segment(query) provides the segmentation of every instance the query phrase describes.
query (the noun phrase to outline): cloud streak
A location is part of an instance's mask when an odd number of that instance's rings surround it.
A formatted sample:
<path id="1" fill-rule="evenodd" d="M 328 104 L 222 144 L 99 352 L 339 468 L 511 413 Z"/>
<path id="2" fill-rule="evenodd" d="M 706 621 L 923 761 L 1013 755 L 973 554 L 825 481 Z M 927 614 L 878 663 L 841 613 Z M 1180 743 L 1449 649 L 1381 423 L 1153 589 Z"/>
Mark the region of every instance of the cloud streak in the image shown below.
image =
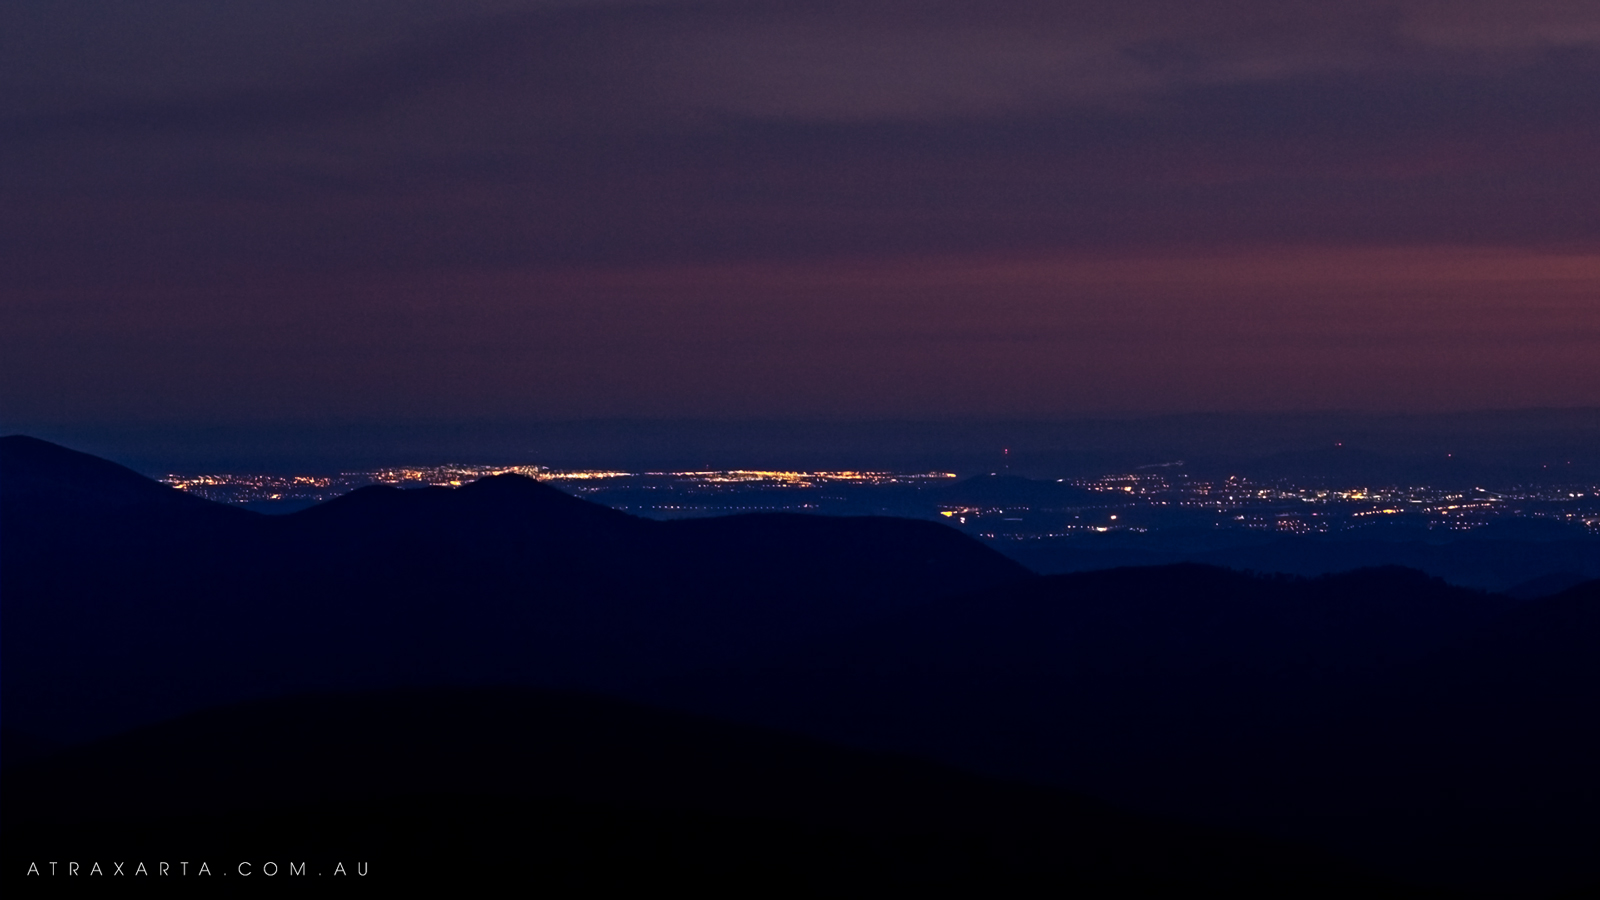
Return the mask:
<path id="1" fill-rule="evenodd" d="M 370 360 L 363 371 L 389 371 L 372 359 L 427 358 L 444 383 L 483 384 L 501 376 L 556 381 L 553 371 L 519 363 L 490 322 L 541 309 L 544 333 L 509 329 L 570 369 L 575 405 L 629 412 L 692 409 L 694 394 L 724 378 L 792 394 L 794 384 L 818 385 L 791 407 L 878 409 L 851 386 L 877 384 L 921 410 L 944 397 L 968 409 L 1020 377 L 1033 386 L 1016 410 L 1356 402 L 1308 376 L 1273 394 L 1261 369 L 1237 361 L 1247 342 L 1181 346 L 1185 331 L 1142 330 L 1139 319 L 1071 324 L 1048 302 L 1006 307 L 1003 278 L 988 290 L 931 285 L 927 334 L 886 312 L 860 333 L 784 319 L 795 294 L 770 281 L 731 287 L 719 273 L 865 268 L 906 278 L 956 260 L 963 277 L 986 270 L 972 260 L 1128 259 L 1142 261 L 1123 273 L 1152 321 L 1185 321 L 1221 296 L 1133 276 L 1168 259 L 1266 260 L 1283 253 L 1412 253 L 1433 286 L 1407 288 L 1408 296 L 1452 297 L 1439 248 L 1555 260 L 1593 251 L 1600 229 L 1600 11 L 1565 3 L 1065 2 L 12 4 L 0 11 L 0 291 L 11 324 L 49 353 L 162 368 L 97 325 L 142 307 L 152 346 L 246 348 L 234 356 L 205 355 L 241 396 L 269 396 L 289 350 L 256 333 L 263 287 L 312 299 L 277 307 L 328 338 L 305 342 L 307 384 L 349 384 L 336 408 L 360 409 L 375 377 L 344 370 L 339 354 Z M 1076 326 L 1105 348 L 1161 338 L 1166 372 L 1120 387 L 1051 367 L 1050 353 L 1103 357 L 1061 336 Z M 1593 330 L 1564 288 L 1527 281 L 1529 307 L 1562 327 L 1517 329 L 1508 306 L 1460 302 L 1567 361 L 1570 340 Z M 1391 288 L 1361 288 L 1367 314 L 1310 320 L 1265 315 L 1250 341 L 1356 352 L 1342 322 L 1383 322 Z M 459 309 L 442 347 L 417 351 L 401 295 L 426 284 Z M 1509 398 L 1572 401 L 1588 389 L 1575 357 L 1517 387 L 1513 352 L 1498 370 Z M 1428 345 L 1435 368 L 1469 378 L 1481 328 L 1440 331 L 1438 341 L 1414 319 L 1394 333 Z M 598 285 L 611 275 L 651 274 L 613 316 L 616 343 L 583 310 L 611 309 Z M 12 365 L 34 395 L 83 404 L 100 376 L 55 381 Z M 680 379 L 676 399 L 654 396 L 630 358 L 701 374 Z M 842 281 L 837 302 L 881 309 L 873 298 L 898 288 Z M 651 356 L 631 322 L 657 322 L 679 349 Z M 928 360 L 967 356 L 988 374 L 967 385 Z M 1273 289 L 1285 298 L 1316 292 L 1314 268 Z M 990 296 L 1000 321 L 963 314 L 961 297 Z M 1454 394 L 1425 378 L 1408 397 L 1428 405 Z M 699 286 L 669 288 L 669 272 L 702 272 Z M 771 334 L 790 334 L 813 357 L 782 351 Z M 476 292 L 482 278 L 527 287 Z M 1369 371 L 1404 369 L 1381 352 Z M 408 376 L 391 375 L 419 398 L 428 391 Z M 1292 368 L 1294 349 L 1262 357 Z M 562 348 L 593 346 L 595 363 Z"/>

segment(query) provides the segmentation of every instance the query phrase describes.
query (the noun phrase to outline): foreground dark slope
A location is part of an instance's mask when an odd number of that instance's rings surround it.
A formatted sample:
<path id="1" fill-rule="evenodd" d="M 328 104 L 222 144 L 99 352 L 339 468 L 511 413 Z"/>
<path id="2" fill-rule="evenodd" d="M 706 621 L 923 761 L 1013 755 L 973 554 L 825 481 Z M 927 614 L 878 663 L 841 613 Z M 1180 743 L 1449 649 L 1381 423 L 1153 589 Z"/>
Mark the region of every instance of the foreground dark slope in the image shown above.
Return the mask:
<path id="1" fill-rule="evenodd" d="M 1408 570 L 1368 570 L 1315 579 L 1258 576 L 1192 565 L 1051 576 L 929 605 L 737 678 L 687 679 L 663 691 L 662 701 L 883 749 L 919 752 L 971 769 L 1081 790 L 1150 811 L 1248 827 L 1317 842 L 1426 882 L 1505 889 L 1582 883 L 1600 873 L 1600 734 L 1591 711 L 1600 692 L 1600 583 L 1528 604 L 1457 588 Z"/>
<path id="2" fill-rule="evenodd" d="M 940 525 L 899 520 L 761 516 L 665 523 L 636 519 L 517 476 L 491 478 L 455 490 L 370 488 L 292 516 L 265 517 L 211 504 L 159 485 L 121 467 L 29 438 L 0 438 L 0 575 L 4 593 L 3 694 L 7 730 L 55 740 L 77 740 L 227 702 L 303 690 L 425 684 L 515 683 L 627 690 L 671 672 L 737 662 L 943 596 L 1027 577 L 1022 567 Z"/>
<path id="3" fill-rule="evenodd" d="M 5 726 L 60 740 L 91 736 L 190 710 L 317 689 L 480 684 L 578 685 L 1081 791 L 1154 811 L 1310 840 L 1422 881 L 1520 894 L 1594 883 L 1600 846 L 1593 699 L 1600 694 L 1596 584 L 1523 605 L 1391 568 L 1310 580 L 1183 566 L 1034 578 L 938 524 L 777 516 L 651 524 L 513 477 L 448 491 L 367 490 L 297 515 L 272 520 L 168 496 L 111 510 L 12 501 L 50 491 L 0 491 L 0 529 L 39 524 L 24 541 L 3 541 Z"/>
<path id="4" fill-rule="evenodd" d="M 1045 577 L 937 602 L 768 663 L 759 676 L 687 678 L 663 687 L 673 701 L 888 747 L 937 746 L 948 759 L 1010 776 L 1040 779 L 1091 779 L 1132 799 L 1172 804 L 1191 794 L 1209 812 L 1242 803 L 1238 781 L 1258 778 L 1261 742 L 1310 728 L 1383 690 L 1442 652 L 1465 646 L 1516 608 L 1511 600 L 1452 587 L 1409 570 L 1369 570 L 1311 580 L 1181 565 Z M 1209 767 L 1206 779 L 1194 780 L 1188 770 Z"/>
<path id="5" fill-rule="evenodd" d="M 217 875 L 244 862 L 305 863 L 312 873 L 365 862 L 372 880 L 389 887 L 438 880 L 450 886 L 514 876 L 518 887 L 581 891 L 683 887 L 742 896 L 864 896 L 887 890 L 946 896 L 1057 894 L 1076 889 L 1119 895 L 1208 889 L 1255 896 L 1341 896 L 1382 886 L 1317 852 L 1245 835 L 1134 817 L 1068 794 L 981 779 L 928 763 L 840 749 L 803 739 L 585 696 L 506 689 L 434 689 L 282 699 L 210 711 L 110 739 L 4 772 L 6 873 L 14 879 L 31 860 L 160 860 L 180 851 L 193 869 L 204 859 Z"/>

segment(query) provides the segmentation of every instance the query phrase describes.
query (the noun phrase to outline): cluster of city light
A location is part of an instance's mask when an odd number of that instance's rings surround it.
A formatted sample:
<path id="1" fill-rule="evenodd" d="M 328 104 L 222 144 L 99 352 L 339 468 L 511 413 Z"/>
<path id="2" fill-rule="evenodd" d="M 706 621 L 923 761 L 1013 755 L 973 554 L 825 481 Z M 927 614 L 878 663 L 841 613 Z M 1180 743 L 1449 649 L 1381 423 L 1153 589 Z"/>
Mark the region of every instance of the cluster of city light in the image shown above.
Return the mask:
<path id="1" fill-rule="evenodd" d="M 333 476 L 238 474 L 169 474 L 162 479 L 168 485 L 222 502 L 243 503 L 266 500 L 321 501 L 370 485 L 379 484 L 407 487 L 458 487 L 486 477 L 512 473 L 555 483 L 568 483 L 585 492 L 628 479 L 649 482 L 640 486 L 656 488 L 662 480 L 689 486 L 775 486 L 807 488 L 830 484 L 876 485 L 895 484 L 917 484 L 957 478 L 953 472 L 902 473 L 857 471 L 742 470 L 633 472 L 614 470 L 557 469 L 532 465 L 498 466 L 437 465 L 433 466 L 390 467 L 362 472 L 348 472 Z M 771 509 L 775 506 L 731 506 L 727 509 Z"/>
<path id="2" fill-rule="evenodd" d="M 1216 527 L 1298 533 L 1323 533 L 1395 516 L 1431 528 L 1464 531 L 1500 518 L 1546 518 L 1600 531 L 1600 486 L 1532 485 L 1505 491 L 1443 489 L 1426 486 L 1297 484 L 1286 481 L 1256 482 L 1239 476 L 1210 480 L 1174 473 L 1117 474 L 1059 481 L 1093 493 L 1084 502 L 1046 506 L 943 503 L 897 514 L 934 514 L 979 534 L 1002 534 L 1009 538 L 1144 531 L 1148 525 L 1117 518 L 1119 510 L 1206 510 L 1216 515 Z M 486 477 L 511 473 L 539 479 L 636 513 L 669 515 L 820 509 L 819 503 L 845 499 L 813 490 L 829 486 L 864 489 L 888 485 L 930 487 L 956 479 L 950 472 L 893 473 L 880 471 L 716 470 L 631 472 L 605 469 L 560 469 L 531 465 L 501 466 L 442 465 L 395 467 L 333 475 L 200 474 L 167 476 L 167 484 L 221 502 L 320 502 L 375 483 L 406 487 L 458 487 Z M 800 489 L 792 501 L 748 495 L 752 492 Z M 639 503 L 639 490 L 660 497 L 659 502 Z"/>
<path id="3" fill-rule="evenodd" d="M 648 475 L 694 480 L 714 484 L 733 484 L 764 483 L 804 486 L 833 482 L 863 484 L 907 483 L 956 478 L 956 474 L 943 472 L 905 473 L 845 471 L 733 470 L 717 471 L 661 472 L 644 473 Z"/>
<path id="4" fill-rule="evenodd" d="M 1428 486 L 1342 486 L 1294 484 L 1286 481 L 1254 482 L 1239 476 L 1213 481 L 1174 474 L 1119 473 L 1095 478 L 1061 479 L 1072 486 L 1102 494 L 1107 503 L 1040 507 L 974 508 L 940 507 L 940 514 L 984 530 L 996 519 L 1013 521 L 1026 512 L 1028 524 L 1007 535 L 1055 533 L 1061 516 L 1067 516 L 1066 532 L 1138 531 L 1139 527 L 1127 522 L 1107 521 L 1095 511 L 1115 509 L 1119 494 L 1128 508 L 1206 510 L 1217 514 L 1216 527 L 1301 533 L 1325 533 L 1379 519 L 1401 517 L 1430 529 L 1469 530 L 1503 518 L 1544 519 L 1600 530 L 1600 490 L 1593 486 L 1529 485 L 1497 493 L 1486 489 L 1444 489 Z"/>
<path id="5" fill-rule="evenodd" d="M 599 470 L 546 470 L 536 476 L 543 480 L 556 481 L 599 481 L 637 477 L 637 473 L 619 471 Z"/>
<path id="6" fill-rule="evenodd" d="M 534 478 L 542 477 L 548 470 L 538 466 L 478 466 L 446 465 L 430 467 L 402 467 L 388 468 L 362 473 L 346 473 L 340 478 L 378 484 L 432 486 L 457 486 L 487 477 L 505 474 L 516 474 Z"/>
<path id="7" fill-rule="evenodd" d="M 537 466 L 474 466 L 448 465 L 427 467 L 392 467 L 369 471 L 342 473 L 336 476 L 248 474 L 170 474 L 161 479 L 167 485 L 222 502 L 248 502 L 264 500 L 327 500 L 368 485 L 381 484 L 405 487 L 456 487 L 482 478 L 509 473 L 539 478 L 548 470 Z"/>
<path id="8" fill-rule="evenodd" d="M 348 482 L 341 477 L 296 475 L 292 476 L 212 474 L 198 475 L 169 475 L 162 480 L 170 486 L 220 502 L 240 502 L 329 497 L 344 493 L 371 481 Z"/>

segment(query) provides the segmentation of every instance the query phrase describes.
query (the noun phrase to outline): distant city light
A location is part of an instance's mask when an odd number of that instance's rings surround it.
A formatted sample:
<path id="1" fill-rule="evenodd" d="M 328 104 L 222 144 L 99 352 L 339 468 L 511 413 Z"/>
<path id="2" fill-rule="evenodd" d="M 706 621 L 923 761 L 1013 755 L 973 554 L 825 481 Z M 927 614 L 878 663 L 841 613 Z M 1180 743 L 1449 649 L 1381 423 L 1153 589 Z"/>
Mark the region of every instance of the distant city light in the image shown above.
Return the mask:
<path id="1" fill-rule="evenodd" d="M 821 471 L 748 469 L 634 472 L 606 469 L 558 469 L 534 465 L 500 466 L 397 466 L 336 475 L 174 474 L 162 479 L 170 486 L 219 502 L 289 509 L 325 501 L 370 485 L 454 489 L 487 477 L 512 473 L 531 477 L 615 508 L 651 518 L 755 512 L 820 512 L 931 517 L 991 540 L 1047 540 L 1080 534 L 1137 533 L 1178 525 L 1305 534 L 1323 534 L 1366 527 L 1380 519 L 1403 527 L 1458 532 L 1502 520 L 1544 520 L 1600 532 L 1600 484 L 1528 485 L 1496 492 L 1480 487 L 1460 491 L 1424 485 L 1338 485 L 1323 479 L 1256 481 L 1235 474 L 1218 481 L 1188 475 L 1176 467 L 1144 467 L 1134 472 L 1036 482 L 1040 489 L 1067 486 L 1081 493 L 1060 501 L 1014 497 L 1000 504 L 941 502 L 941 493 L 959 478 L 952 472 Z M 1126 513 L 1130 508 L 1149 508 L 1156 519 L 1139 526 L 1128 525 Z M 1200 521 L 1170 518 L 1196 515 L 1208 517 Z"/>

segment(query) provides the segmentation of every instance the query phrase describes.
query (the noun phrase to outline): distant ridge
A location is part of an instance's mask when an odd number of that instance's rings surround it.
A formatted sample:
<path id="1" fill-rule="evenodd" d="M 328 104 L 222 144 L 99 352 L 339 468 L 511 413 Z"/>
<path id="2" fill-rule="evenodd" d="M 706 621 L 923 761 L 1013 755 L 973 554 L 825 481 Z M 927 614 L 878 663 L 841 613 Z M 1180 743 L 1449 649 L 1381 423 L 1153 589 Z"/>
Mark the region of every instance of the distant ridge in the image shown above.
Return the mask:
<path id="1" fill-rule="evenodd" d="M 581 517 L 596 521 L 620 522 L 634 518 L 627 514 L 577 498 L 524 475 L 507 473 L 483 478 L 457 488 L 435 487 L 405 490 L 390 485 L 372 485 L 294 513 L 304 520 L 322 519 L 330 516 L 398 513 L 414 515 L 431 511 L 469 515 L 505 512 L 529 516 L 548 516 Z"/>
<path id="2" fill-rule="evenodd" d="M 212 504 L 159 483 L 121 465 L 32 437 L 12 435 L 0 437 L 0 499 L 9 505 L 45 503 L 104 509 L 165 505 L 198 510 Z"/>
<path id="3" fill-rule="evenodd" d="M 3 444 L 5 484 L 23 486 L 0 497 L 0 587 L 5 591 L 3 650 L 7 673 L 28 673 L 1 682 L 7 728 L 51 740 L 83 739 L 208 706 L 296 691 L 430 684 L 506 683 L 625 690 L 669 673 L 757 656 L 942 596 L 1030 576 L 1020 565 L 940 524 L 891 519 L 761 515 L 679 522 L 651 522 L 582 500 L 521 476 L 498 476 L 453 489 L 369 488 L 293 515 L 263 516 L 191 497 L 110 463 L 25 437 Z"/>

